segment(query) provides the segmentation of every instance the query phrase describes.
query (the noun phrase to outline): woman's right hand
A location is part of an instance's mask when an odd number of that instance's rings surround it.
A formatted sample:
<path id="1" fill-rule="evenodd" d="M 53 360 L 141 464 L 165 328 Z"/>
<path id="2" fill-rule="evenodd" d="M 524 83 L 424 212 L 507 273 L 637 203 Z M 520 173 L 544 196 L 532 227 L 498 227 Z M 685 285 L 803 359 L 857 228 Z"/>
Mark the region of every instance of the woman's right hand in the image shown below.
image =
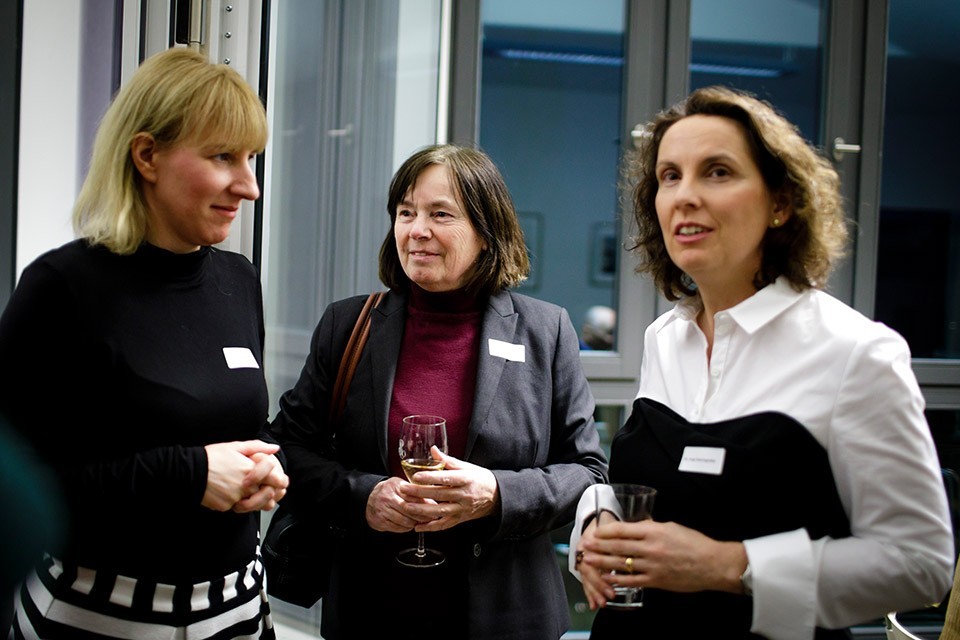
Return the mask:
<path id="1" fill-rule="evenodd" d="M 249 473 L 253 471 L 258 464 L 251 457 L 259 453 L 271 455 L 279 451 L 279 445 L 267 443 L 260 440 L 248 440 L 209 444 L 204 447 L 207 455 L 208 468 L 206 489 L 201 504 L 206 507 L 216 511 L 227 511 L 250 494 L 250 487 L 246 481 Z"/>
<path id="2" fill-rule="evenodd" d="M 691 528 L 672 522 L 657 522 L 649 519 L 636 522 L 605 521 L 601 518 L 600 525 L 582 538 L 576 547 L 585 552 L 578 567 L 582 575 L 589 575 L 591 587 L 599 587 L 594 576 L 609 584 L 601 590 L 608 598 L 613 596 L 613 583 L 628 587 L 649 587 L 683 593 L 711 590 L 740 594 L 744 591 L 740 579 L 748 564 L 748 557 L 743 543 L 735 541 L 719 541 Z M 628 558 L 630 563 L 628 573 L 622 573 Z"/>
<path id="3" fill-rule="evenodd" d="M 398 487 L 406 481 L 398 477 L 390 477 L 375 486 L 368 499 L 366 506 L 366 520 L 371 528 L 378 531 L 400 533 L 411 531 L 418 521 L 404 514 L 401 507 L 407 500 L 398 492 Z"/>

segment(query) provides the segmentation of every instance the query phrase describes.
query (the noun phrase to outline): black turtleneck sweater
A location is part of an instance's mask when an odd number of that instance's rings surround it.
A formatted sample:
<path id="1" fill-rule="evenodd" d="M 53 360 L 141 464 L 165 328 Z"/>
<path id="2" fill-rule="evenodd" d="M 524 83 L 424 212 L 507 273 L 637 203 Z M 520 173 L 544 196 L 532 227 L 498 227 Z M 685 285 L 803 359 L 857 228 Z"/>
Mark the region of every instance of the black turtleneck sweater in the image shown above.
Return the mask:
<path id="1" fill-rule="evenodd" d="M 206 444 L 257 438 L 266 421 L 268 398 L 262 369 L 263 323 L 259 279 L 252 265 L 242 256 L 209 248 L 181 256 L 146 244 L 131 256 L 120 256 L 77 240 L 40 257 L 26 269 L 0 320 L 0 410 L 34 445 L 60 478 L 69 511 L 68 546 L 56 554 L 80 565 L 163 582 L 196 581 L 229 574 L 254 558 L 260 515 L 221 513 L 201 507 L 207 476 Z M 231 368 L 224 347 L 247 349 L 257 367 Z"/>

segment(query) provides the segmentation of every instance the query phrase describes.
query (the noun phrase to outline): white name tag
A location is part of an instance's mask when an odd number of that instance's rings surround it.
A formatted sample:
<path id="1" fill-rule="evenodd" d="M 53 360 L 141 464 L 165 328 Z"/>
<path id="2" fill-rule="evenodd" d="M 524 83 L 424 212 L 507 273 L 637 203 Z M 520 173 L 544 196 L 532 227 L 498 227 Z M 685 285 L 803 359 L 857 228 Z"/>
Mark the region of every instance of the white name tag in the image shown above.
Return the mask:
<path id="1" fill-rule="evenodd" d="M 725 457 L 725 449 L 713 447 L 697 447 L 687 446 L 684 450 L 682 458 L 678 468 L 679 471 L 705 474 L 718 475 L 722 474 Z"/>
<path id="2" fill-rule="evenodd" d="M 503 358 L 510 361 L 521 362 L 525 362 L 525 345 L 521 344 L 514 344 L 494 339 L 488 339 L 488 346 L 490 355 Z"/>
<path id="3" fill-rule="evenodd" d="M 223 350 L 227 365 L 230 369 L 249 368 L 258 369 L 259 366 L 254 356 L 249 348 L 243 347 L 224 347 Z"/>

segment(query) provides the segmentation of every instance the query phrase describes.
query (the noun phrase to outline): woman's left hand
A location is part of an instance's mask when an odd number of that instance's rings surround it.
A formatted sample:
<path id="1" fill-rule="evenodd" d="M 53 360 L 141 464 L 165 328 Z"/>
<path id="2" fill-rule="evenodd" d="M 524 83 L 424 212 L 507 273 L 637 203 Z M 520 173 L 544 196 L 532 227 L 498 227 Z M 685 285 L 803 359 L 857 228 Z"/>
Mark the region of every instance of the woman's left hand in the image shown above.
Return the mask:
<path id="1" fill-rule="evenodd" d="M 404 506 L 405 513 L 417 520 L 431 519 L 426 523 L 415 526 L 417 532 L 424 532 L 445 530 L 463 522 L 483 517 L 494 511 L 499 503 L 499 490 L 495 475 L 489 470 L 445 454 L 435 447 L 431 450 L 433 458 L 444 460 L 444 469 L 440 471 L 422 471 L 415 474 L 416 483 L 403 483 L 398 490 L 408 501 Z"/>
<path id="2" fill-rule="evenodd" d="M 582 585 L 590 610 L 595 610 L 604 605 L 607 600 L 614 598 L 613 587 L 604 580 L 603 573 L 595 566 L 584 562 L 588 541 L 592 540 L 597 527 L 597 519 L 592 519 L 582 533 L 578 547 L 575 551 L 575 567 L 579 572 Z"/>
<path id="3" fill-rule="evenodd" d="M 639 522 L 615 522 L 600 524 L 583 543 L 584 554 L 581 562 L 597 569 L 605 582 L 622 586 L 651 587 L 677 592 L 691 592 L 710 590 L 740 593 L 742 588 L 739 579 L 748 562 L 743 543 L 717 541 L 697 531 L 672 522 L 663 523 L 646 520 Z M 628 565 L 633 573 L 626 572 Z M 612 595 L 612 589 L 606 595 Z"/>

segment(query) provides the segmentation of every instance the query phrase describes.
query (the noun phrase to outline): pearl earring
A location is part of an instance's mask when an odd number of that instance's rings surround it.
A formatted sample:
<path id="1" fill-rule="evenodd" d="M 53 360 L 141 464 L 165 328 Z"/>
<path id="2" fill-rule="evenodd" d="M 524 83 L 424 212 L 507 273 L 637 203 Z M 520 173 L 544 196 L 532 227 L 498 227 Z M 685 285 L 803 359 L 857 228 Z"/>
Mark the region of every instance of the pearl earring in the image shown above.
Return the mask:
<path id="1" fill-rule="evenodd" d="M 780 220 L 779 218 L 774 218 L 772 221 L 772 225 L 773 227 L 777 227 L 779 226 L 781 221 Z"/>

